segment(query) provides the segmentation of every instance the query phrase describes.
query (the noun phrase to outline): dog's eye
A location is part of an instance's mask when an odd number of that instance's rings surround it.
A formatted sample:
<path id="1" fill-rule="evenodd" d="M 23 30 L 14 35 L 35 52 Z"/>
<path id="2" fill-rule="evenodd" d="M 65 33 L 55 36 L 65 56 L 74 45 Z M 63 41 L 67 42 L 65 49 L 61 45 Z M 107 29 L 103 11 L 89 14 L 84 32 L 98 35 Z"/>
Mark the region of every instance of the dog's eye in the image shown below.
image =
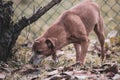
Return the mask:
<path id="1" fill-rule="evenodd" d="M 38 51 L 37 49 L 36 53 L 39 54 L 43 53 L 41 52 L 43 51 Z"/>

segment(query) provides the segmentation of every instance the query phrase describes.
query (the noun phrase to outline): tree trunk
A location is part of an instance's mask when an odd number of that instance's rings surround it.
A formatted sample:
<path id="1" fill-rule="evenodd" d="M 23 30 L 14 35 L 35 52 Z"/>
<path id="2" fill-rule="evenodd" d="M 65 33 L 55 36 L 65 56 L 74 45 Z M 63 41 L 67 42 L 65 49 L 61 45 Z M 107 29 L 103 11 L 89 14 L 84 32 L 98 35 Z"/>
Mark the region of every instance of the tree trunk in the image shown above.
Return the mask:
<path id="1" fill-rule="evenodd" d="M 42 8 L 41 7 L 33 14 L 28 18 L 24 17 L 23 17 L 19 20 L 17 21 L 19 22 L 14 22 L 12 21 L 12 17 L 14 13 L 12 5 L 13 5 L 13 2 L 12 1 L 8 1 L 6 2 L 2 0 L 0 0 L 0 61 L 6 61 L 14 55 L 12 52 L 12 49 L 14 46 L 18 37 L 23 29 L 37 20 L 43 15 L 51 8 L 55 5 L 61 2 L 61 0 L 53 0 L 47 4 L 47 5 Z"/>

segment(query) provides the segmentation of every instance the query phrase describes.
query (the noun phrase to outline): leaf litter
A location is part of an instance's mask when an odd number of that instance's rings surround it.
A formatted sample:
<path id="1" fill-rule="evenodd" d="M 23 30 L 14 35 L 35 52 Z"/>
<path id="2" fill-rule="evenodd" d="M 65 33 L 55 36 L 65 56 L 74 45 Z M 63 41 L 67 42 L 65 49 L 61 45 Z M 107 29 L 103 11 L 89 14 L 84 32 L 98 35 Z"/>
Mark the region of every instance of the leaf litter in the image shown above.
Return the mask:
<path id="1" fill-rule="evenodd" d="M 105 43 L 106 51 L 105 49 L 106 57 L 106 61 L 103 63 L 100 62 L 100 46 L 96 40 L 93 41 L 93 44 L 91 41 L 87 56 L 86 57 L 86 64 L 83 66 L 79 65 L 75 65 L 75 52 L 74 48 L 70 45 L 62 50 L 57 52 L 58 54 L 59 61 L 60 62 L 56 63 L 49 57 L 42 61 L 42 63 L 36 67 L 26 63 L 29 61 L 31 51 L 30 48 L 25 48 L 24 46 L 24 50 L 21 46 L 19 49 L 16 56 L 11 60 L 10 60 L 6 63 L 1 62 L 0 65 L 0 80 L 120 80 L 120 42 L 120 37 L 115 37 L 116 34 L 115 34 L 111 36 L 113 37 L 108 37 L 108 40 L 107 38 Z"/>

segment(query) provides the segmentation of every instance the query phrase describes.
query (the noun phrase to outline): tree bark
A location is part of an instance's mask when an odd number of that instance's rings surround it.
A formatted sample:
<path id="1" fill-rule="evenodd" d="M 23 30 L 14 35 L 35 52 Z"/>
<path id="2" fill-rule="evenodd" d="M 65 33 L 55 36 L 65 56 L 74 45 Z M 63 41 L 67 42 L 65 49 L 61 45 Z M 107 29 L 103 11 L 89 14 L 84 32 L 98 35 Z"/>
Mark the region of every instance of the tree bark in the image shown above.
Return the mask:
<path id="1" fill-rule="evenodd" d="M 29 17 L 27 19 L 25 16 L 23 17 L 19 20 L 17 21 L 19 22 L 14 22 L 12 21 L 12 17 L 14 13 L 12 5 L 13 5 L 13 2 L 11 1 L 6 2 L 2 0 L 0 0 L 0 61 L 6 61 L 14 55 L 12 52 L 12 49 L 14 46 L 18 37 L 23 29 L 29 25 L 36 21 L 43 15 L 51 8 L 57 4 L 61 2 L 61 0 L 53 0 L 50 2 L 45 6 L 43 8 L 41 7 L 33 14 Z"/>

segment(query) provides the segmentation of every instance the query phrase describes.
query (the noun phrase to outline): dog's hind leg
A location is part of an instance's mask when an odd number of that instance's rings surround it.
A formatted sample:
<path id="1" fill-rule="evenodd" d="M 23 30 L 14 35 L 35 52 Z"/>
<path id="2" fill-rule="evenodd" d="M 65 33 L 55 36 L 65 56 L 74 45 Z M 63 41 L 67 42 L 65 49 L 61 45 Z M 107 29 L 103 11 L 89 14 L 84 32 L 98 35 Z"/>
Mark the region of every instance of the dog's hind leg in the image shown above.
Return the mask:
<path id="1" fill-rule="evenodd" d="M 103 61 L 105 57 L 104 48 L 105 39 L 104 34 L 103 24 L 103 20 L 101 16 L 100 17 L 98 24 L 96 24 L 94 30 L 99 40 L 101 47 L 101 57 L 102 61 Z"/>

